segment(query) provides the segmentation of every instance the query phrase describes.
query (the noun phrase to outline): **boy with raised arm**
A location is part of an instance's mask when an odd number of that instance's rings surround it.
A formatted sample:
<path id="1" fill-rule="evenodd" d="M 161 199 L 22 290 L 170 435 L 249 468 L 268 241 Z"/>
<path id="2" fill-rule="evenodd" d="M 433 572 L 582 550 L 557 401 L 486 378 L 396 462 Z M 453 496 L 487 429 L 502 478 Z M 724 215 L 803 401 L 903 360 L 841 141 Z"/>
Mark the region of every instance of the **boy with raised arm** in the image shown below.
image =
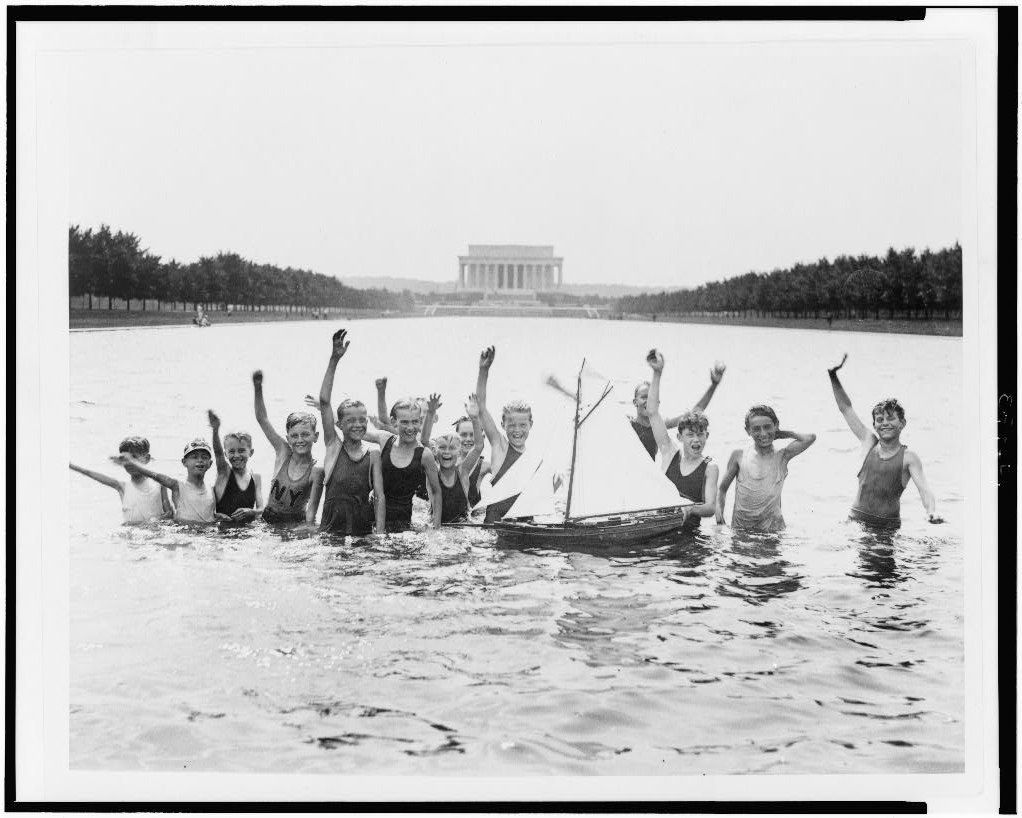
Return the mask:
<path id="1" fill-rule="evenodd" d="M 379 449 L 365 445 L 363 438 L 367 430 L 367 408 L 361 401 L 346 399 L 338 405 L 336 419 L 331 403 L 336 367 L 351 343 L 346 340 L 346 330 L 340 329 L 332 337 L 332 349 L 320 391 L 319 400 L 326 453 L 322 472 L 323 481 L 314 485 L 311 506 L 318 506 L 319 491 L 324 492 L 321 530 L 343 535 L 364 536 L 372 532 L 374 516 L 377 535 L 386 532 L 386 498 L 384 492 L 382 468 Z M 376 502 L 370 500 L 370 489 Z M 334 428 L 341 430 L 340 439 Z"/>
<path id="2" fill-rule="evenodd" d="M 286 419 L 286 440 L 278 434 L 269 420 L 263 395 L 263 372 L 258 370 L 253 373 L 254 405 L 256 419 L 275 452 L 274 476 L 262 518 L 271 523 L 293 524 L 305 522 L 314 523 L 317 509 L 310 501 L 313 482 L 322 482 L 322 469 L 318 468 L 312 456 L 312 447 L 318 438 L 316 417 L 308 412 L 291 412 Z"/>
<path id="3" fill-rule="evenodd" d="M 518 400 L 507 403 L 503 406 L 501 428 L 497 426 L 487 407 L 487 390 L 488 374 L 495 357 L 495 347 L 491 346 L 481 352 L 476 391 L 477 402 L 481 424 L 491 448 L 490 468 L 493 474 L 491 485 L 496 485 L 523 453 L 533 424 L 531 407 L 523 401 Z M 484 522 L 489 523 L 498 521 L 506 514 L 517 499 L 518 493 L 510 497 L 487 506 Z"/>
<path id="4" fill-rule="evenodd" d="M 942 523 L 943 519 L 936 513 L 934 496 L 927 483 L 919 457 L 900 441 L 900 436 L 907 422 L 903 408 L 897 400 L 892 398 L 880 402 L 872 408 L 873 430 L 868 429 L 858 417 L 837 375 L 848 358 L 846 353 L 839 364 L 828 371 L 835 400 L 848 426 L 860 441 L 860 460 L 862 464 L 858 473 L 858 491 L 850 512 L 850 518 L 881 528 L 894 529 L 900 526 L 900 498 L 909 481 L 914 481 L 930 523 Z"/>
<path id="5" fill-rule="evenodd" d="M 708 434 L 708 418 L 699 410 L 688 411 L 678 419 L 678 439 L 681 444 L 681 449 L 672 441 L 666 424 L 659 412 L 659 398 L 660 384 L 665 361 L 661 353 L 655 349 L 647 355 L 647 362 L 653 371 L 649 388 L 646 412 L 661 455 L 660 463 L 665 475 L 676 487 L 680 496 L 695 503 L 686 509 L 685 530 L 691 531 L 699 528 L 700 518 L 714 516 L 716 508 L 718 468 L 703 454 Z"/>
<path id="6" fill-rule="evenodd" d="M 737 484 L 732 520 L 732 528 L 758 532 L 774 532 L 784 530 L 785 524 L 781 510 L 781 494 L 790 460 L 803 452 L 816 441 L 816 434 L 781 431 L 777 415 L 771 407 L 764 405 L 755 405 L 746 413 L 745 428 L 753 443 L 743 451 L 739 449 L 732 452 L 718 491 L 715 519 L 719 523 L 723 523 L 727 492 L 731 482 L 737 479 Z M 787 438 L 794 441 L 778 451 L 774 447 L 774 440 Z"/>
<path id="7" fill-rule="evenodd" d="M 212 443 L 217 472 L 214 488 L 217 515 L 226 515 L 233 523 L 248 523 L 255 519 L 263 507 L 261 476 L 252 472 L 249 466 L 249 461 L 254 450 L 250 433 L 243 431 L 233 431 L 224 436 L 222 445 L 219 432 L 220 418 L 211 408 L 207 413 L 212 431 Z"/>
<path id="8" fill-rule="evenodd" d="M 110 459 L 124 466 L 132 465 L 137 472 L 156 481 L 170 490 L 175 510 L 174 521 L 182 523 L 212 523 L 218 519 L 229 520 L 225 515 L 217 515 L 215 511 L 215 497 L 213 491 L 204 484 L 204 477 L 212 463 L 212 453 L 210 445 L 203 438 L 196 438 L 184 446 L 184 453 L 181 461 L 187 471 L 184 479 L 177 479 L 150 469 L 146 463 L 135 457 L 132 452 L 122 452 Z"/>
<path id="9" fill-rule="evenodd" d="M 646 381 L 636 386 L 633 395 L 633 402 L 636 412 L 636 417 L 630 420 L 633 429 L 652 459 L 655 459 L 659 447 L 652 429 L 648 409 L 648 401 L 651 383 Z M 726 369 L 726 365 L 720 361 L 716 361 L 710 371 L 710 384 L 706 391 L 693 408 L 693 411 L 705 412 L 721 380 Z M 677 428 L 680 420 L 687 413 L 663 419 L 667 429 Z"/>
<path id="10" fill-rule="evenodd" d="M 122 524 L 129 525 L 147 523 L 172 514 L 174 509 L 170 504 L 166 488 L 143 474 L 133 463 L 126 462 L 122 464 L 131 479 L 122 482 L 112 477 L 69 463 L 69 468 L 117 491 L 121 499 L 122 509 Z M 122 440 L 119 446 L 119 452 L 132 454 L 137 461 L 147 465 L 150 460 L 150 443 L 145 437 L 132 436 Z"/>

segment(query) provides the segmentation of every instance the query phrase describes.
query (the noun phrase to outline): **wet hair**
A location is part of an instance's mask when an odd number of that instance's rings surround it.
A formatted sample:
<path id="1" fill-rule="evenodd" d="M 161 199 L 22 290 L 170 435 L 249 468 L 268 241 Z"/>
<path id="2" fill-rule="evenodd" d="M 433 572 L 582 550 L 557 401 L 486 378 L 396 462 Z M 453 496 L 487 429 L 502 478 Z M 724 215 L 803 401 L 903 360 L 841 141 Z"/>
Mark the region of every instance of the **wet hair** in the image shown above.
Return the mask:
<path id="1" fill-rule="evenodd" d="M 531 422 L 532 416 L 531 406 L 523 400 L 517 399 L 505 404 L 502 411 L 502 424 L 506 421 L 508 415 L 515 412 L 528 413 Z"/>
<path id="2" fill-rule="evenodd" d="M 472 422 L 470 417 L 463 415 L 457 419 L 452 423 L 452 427 L 456 430 L 462 423 L 467 422 L 471 423 Z"/>
<path id="3" fill-rule="evenodd" d="M 430 446 L 434 454 L 436 454 L 440 443 L 445 442 L 449 445 L 454 446 L 460 450 L 461 444 L 460 438 L 455 433 L 443 433 L 432 439 Z"/>
<path id="4" fill-rule="evenodd" d="M 770 418 L 773 422 L 775 427 L 779 427 L 779 422 L 775 412 L 769 405 L 755 405 L 746 413 L 744 423 L 747 433 L 750 428 L 750 421 L 753 416 L 764 416 Z"/>
<path id="5" fill-rule="evenodd" d="M 649 388 L 652 384 L 648 381 L 643 381 L 638 384 L 635 388 L 633 392 L 633 400 L 637 397 L 639 390 L 644 387 Z"/>
<path id="6" fill-rule="evenodd" d="M 119 445 L 119 452 L 127 452 L 137 457 L 142 457 L 150 454 L 150 443 L 146 438 L 139 436 L 130 436 L 123 439 Z"/>
<path id="7" fill-rule="evenodd" d="M 316 416 L 312 413 L 301 411 L 289 413 L 286 420 L 286 431 L 290 431 L 293 426 L 303 423 L 309 423 L 314 431 L 318 430 Z"/>
<path id="8" fill-rule="evenodd" d="M 237 430 L 228 433 L 223 436 L 223 440 L 226 444 L 227 438 L 235 438 L 241 443 L 245 444 L 251 449 L 253 445 L 253 440 L 251 435 L 248 431 Z"/>
<path id="9" fill-rule="evenodd" d="M 418 412 L 421 420 L 424 411 L 415 398 L 404 398 L 395 402 L 390 409 L 390 416 L 392 420 L 397 420 L 397 412 L 404 410 L 414 410 Z"/>
<path id="10" fill-rule="evenodd" d="M 888 398 L 877 403 L 873 408 L 871 413 L 874 421 L 879 413 L 881 417 L 888 413 L 895 414 L 902 423 L 906 422 L 905 410 L 896 398 Z"/>
<path id="11" fill-rule="evenodd" d="M 679 435 L 685 429 L 689 429 L 697 433 L 708 432 L 709 421 L 706 415 L 702 412 L 698 410 L 690 410 L 685 412 L 680 416 L 678 424 L 678 431 Z"/>
<path id="12" fill-rule="evenodd" d="M 352 409 L 367 409 L 364 403 L 356 399 L 344 399 L 337 407 L 336 415 L 338 423 L 343 419 L 345 411 Z"/>

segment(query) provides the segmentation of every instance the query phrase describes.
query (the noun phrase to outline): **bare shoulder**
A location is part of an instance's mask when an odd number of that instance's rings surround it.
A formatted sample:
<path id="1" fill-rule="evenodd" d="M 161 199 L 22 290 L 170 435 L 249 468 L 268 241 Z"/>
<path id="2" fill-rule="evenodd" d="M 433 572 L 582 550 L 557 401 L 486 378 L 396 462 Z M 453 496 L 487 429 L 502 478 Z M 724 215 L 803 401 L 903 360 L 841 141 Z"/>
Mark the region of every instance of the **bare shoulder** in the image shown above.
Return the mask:
<path id="1" fill-rule="evenodd" d="M 904 452 L 903 461 L 906 467 L 921 467 L 922 463 L 918 455 L 910 449 L 906 448 Z"/>
<path id="2" fill-rule="evenodd" d="M 719 473 L 719 469 L 717 465 L 711 462 L 707 464 L 706 476 L 715 480 Z"/>

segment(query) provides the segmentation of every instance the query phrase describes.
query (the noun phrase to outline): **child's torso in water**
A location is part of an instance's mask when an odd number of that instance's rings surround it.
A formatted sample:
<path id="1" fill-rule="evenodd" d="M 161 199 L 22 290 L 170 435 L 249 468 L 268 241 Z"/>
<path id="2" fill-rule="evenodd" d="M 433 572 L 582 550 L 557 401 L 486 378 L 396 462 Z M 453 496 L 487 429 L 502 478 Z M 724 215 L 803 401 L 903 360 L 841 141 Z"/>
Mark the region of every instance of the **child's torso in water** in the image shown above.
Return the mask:
<path id="1" fill-rule="evenodd" d="M 320 530 L 361 537 L 372 532 L 373 508 L 370 499 L 371 477 L 371 451 L 366 447 L 358 460 L 353 459 L 342 445 L 324 492 L 324 502 Z"/>
<path id="2" fill-rule="evenodd" d="M 263 514 L 263 519 L 269 522 L 303 522 L 311 490 L 313 469 L 316 461 L 311 459 L 306 470 L 298 478 L 291 478 L 289 472 L 292 456 L 290 452 L 272 481 Z"/>
<path id="3" fill-rule="evenodd" d="M 762 455 L 752 445 L 743 452 L 737 475 L 737 484 L 732 521 L 732 528 L 769 532 L 783 530 L 785 526 L 781 510 L 781 492 L 788 471 L 781 450 L 775 449 Z"/>
<path id="4" fill-rule="evenodd" d="M 249 484 L 244 490 L 238 486 L 236 473 L 231 469 L 222 495 L 216 502 L 216 512 L 228 515 L 241 508 L 251 509 L 255 507 L 256 501 L 256 487 L 254 475 L 249 474 Z"/>
<path id="5" fill-rule="evenodd" d="M 122 498 L 122 523 L 127 524 L 135 524 L 144 523 L 160 518 L 163 513 L 162 492 L 162 486 L 155 481 L 148 478 L 144 478 L 141 486 L 136 485 L 132 479 L 125 482 Z"/>
<path id="6" fill-rule="evenodd" d="M 907 447 L 904 443 L 893 456 L 885 459 L 880 457 L 879 444 L 875 444 L 866 456 L 857 475 L 859 485 L 856 499 L 851 510 L 851 516 L 855 519 L 878 524 L 893 526 L 900 524 L 900 497 L 906 487 L 903 479 L 904 457 Z"/>
<path id="7" fill-rule="evenodd" d="M 175 521 L 186 523 L 209 523 L 214 521 L 215 505 L 215 495 L 213 489 L 205 485 L 197 487 L 184 478 L 178 481 L 178 488 Z"/>
<path id="8" fill-rule="evenodd" d="M 422 472 L 421 460 L 424 446 L 417 445 L 410 461 L 406 466 L 400 467 L 395 465 L 392 460 L 394 445 L 397 438 L 392 436 L 387 440 L 381 452 L 384 489 L 386 504 L 386 518 L 388 531 L 397 531 L 410 527 L 412 512 L 412 500 Z"/>

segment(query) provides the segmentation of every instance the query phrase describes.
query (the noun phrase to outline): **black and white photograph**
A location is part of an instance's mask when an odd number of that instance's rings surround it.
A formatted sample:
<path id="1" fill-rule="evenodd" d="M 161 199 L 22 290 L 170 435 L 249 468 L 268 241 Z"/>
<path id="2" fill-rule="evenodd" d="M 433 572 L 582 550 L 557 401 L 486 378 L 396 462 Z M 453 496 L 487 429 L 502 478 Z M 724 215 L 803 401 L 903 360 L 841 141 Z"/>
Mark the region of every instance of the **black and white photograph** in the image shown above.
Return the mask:
<path id="1" fill-rule="evenodd" d="M 994 170 L 997 10 L 928 8 L 917 20 L 686 20 L 428 19 L 247 20 L 239 17 L 17 22 L 15 52 L 17 301 L 17 481 L 39 489 L 17 497 L 18 795 L 37 800 L 415 801 L 881 799 L 996 810 L 996 263 Z"/>

